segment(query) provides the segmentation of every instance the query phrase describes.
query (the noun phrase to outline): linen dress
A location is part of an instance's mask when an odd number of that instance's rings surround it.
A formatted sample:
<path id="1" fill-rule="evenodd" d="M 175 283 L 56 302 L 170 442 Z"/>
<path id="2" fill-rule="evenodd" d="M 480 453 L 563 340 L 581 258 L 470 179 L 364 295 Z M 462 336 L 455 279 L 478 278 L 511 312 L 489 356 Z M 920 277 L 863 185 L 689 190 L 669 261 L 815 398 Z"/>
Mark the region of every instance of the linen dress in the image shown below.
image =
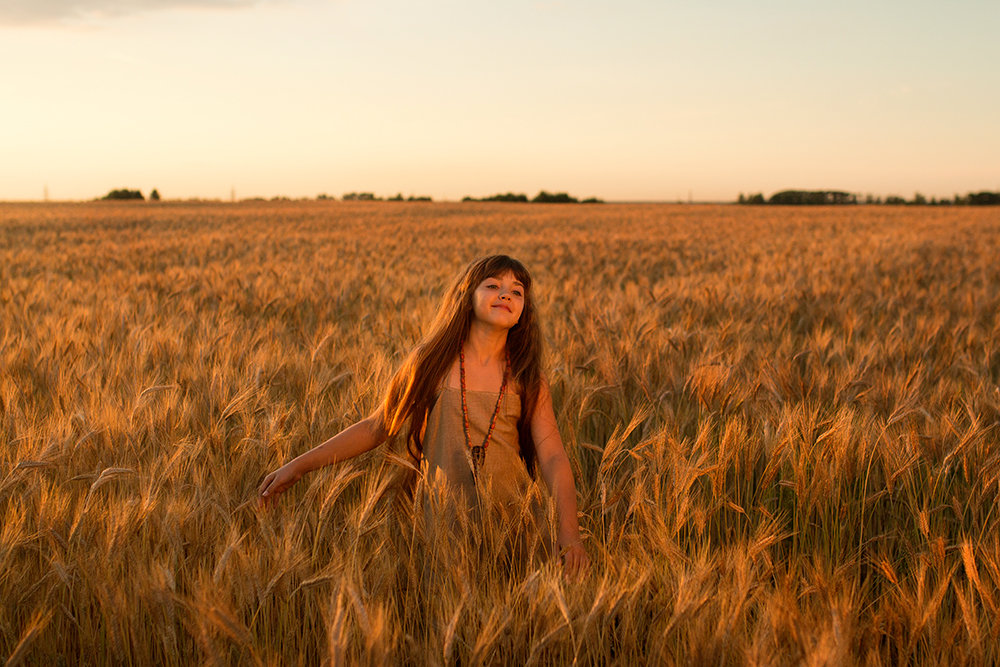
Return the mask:
<path id="1" fill-rule="evenodd" d="M 531 479 L 520 456 L 517 422 L 521 414 L 521 400 L 517 392 L 509 389 L 504 393 L 491 439 L 476 479 L 473 474 L 465 439 L 460 388 L 444 387 L 439 389 L 436 401 L 427 418 L 421 465 L 424 483 L 424 519 L 427 526 L 436 526 L 456 537 L 455 531 L 472 535 L 476 541 L 485 541 L 509 553 L 522 563 L 534 554 L 542 558 L 551 551 L 551 537 L 545 529 L 546 494 L 539 483 Z M 474 445 L 482 444 L 496 405 L 498 392 L 466 391 L 470 439 Z"/>

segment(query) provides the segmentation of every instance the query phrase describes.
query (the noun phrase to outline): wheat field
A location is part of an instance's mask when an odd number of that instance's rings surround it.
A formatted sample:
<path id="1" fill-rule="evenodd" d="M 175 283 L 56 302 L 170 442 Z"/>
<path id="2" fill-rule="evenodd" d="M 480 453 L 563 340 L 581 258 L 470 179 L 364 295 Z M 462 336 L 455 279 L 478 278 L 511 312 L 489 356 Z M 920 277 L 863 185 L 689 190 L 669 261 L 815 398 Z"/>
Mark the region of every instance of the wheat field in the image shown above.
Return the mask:
<path id="1" fill-rule="evenodd" d="M 0 657 L 8 664 L 611 664 L 816 665 L 973 664 L 1000 663 L 1000 532 L 998 526 L 1000 383 L 1000 214 L 990 208 L 484 204 L 329 202 L 102 204 L 0 204 Z M 548 349 L 547 366 L 562 435 L 577 479 L 581 525 L 593 570 L 584 581 L 566 581 L 556 563 L 537 558 L 515 568 L 494 557 L 498 527 L 460 521 L 458 541 L 422 519 L 398 487 L 402 465 L 392 445 L 302 479 L 270 512 L 256 509 L 253 493 L 264 474 L 372 411 L 397 364 L 419 337 L 449 279 L 472 258 L 492 252 L 509 252 L 532 269 Z"/>

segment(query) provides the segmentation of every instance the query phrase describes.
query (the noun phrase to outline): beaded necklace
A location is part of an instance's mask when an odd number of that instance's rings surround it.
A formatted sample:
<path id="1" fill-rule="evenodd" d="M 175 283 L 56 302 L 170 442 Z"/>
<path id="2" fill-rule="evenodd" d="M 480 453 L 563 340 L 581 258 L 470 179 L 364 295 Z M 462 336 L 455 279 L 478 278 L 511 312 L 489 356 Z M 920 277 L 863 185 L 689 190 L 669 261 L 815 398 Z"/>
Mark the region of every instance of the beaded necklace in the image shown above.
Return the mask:
<path id="1" fill-rule="evenodd" d="M 468 412 L 466 398 L 466 381 L 464 359 L 464 349 L 460 349 L 460 374 L 461 396 L 466 449 L 471 459 L 474 480 L 478 478 L 479 469 L 485 458 L 485 452 L 490 442 L 507 384 L 507 368 L 509 364 L 505 362 L 503 377 L 501 386 L 496 405 L 485 437 L 482 444 L 473 446 L 471 440 Z"/>

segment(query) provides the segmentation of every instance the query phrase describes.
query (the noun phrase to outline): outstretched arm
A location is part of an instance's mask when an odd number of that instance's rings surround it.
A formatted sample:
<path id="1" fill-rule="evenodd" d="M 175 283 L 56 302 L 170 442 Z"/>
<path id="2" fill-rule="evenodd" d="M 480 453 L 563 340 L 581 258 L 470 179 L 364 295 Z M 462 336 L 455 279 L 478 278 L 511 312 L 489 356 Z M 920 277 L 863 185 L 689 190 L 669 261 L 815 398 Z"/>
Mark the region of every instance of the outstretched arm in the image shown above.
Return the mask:
<path id="1" fill-rule="evenodd" d="M 576 491 L 571 468 L 559 433 L 547 382 L 543 381 L 531 425 L 532 435 L 535 445 L 538 464 L 544 479 L 555 501 L 558 521 L 557 536 L 565 570 L 569 574 L 578 575 L 584 573 L 589 567 L 589 560 L 580 536 L 577 514 Z"/>
<path id="2" fill-rule="evenodd" d="M 318 468 L 354 457 L 372 449 L 385 441 L 387 435 L 382 425 L 380 414 L 376 413 L 352 425 L 321 444 L 302 454 L 266 476 L 259 487 L 258 506 L 268 505 L 307 473 Z"/>

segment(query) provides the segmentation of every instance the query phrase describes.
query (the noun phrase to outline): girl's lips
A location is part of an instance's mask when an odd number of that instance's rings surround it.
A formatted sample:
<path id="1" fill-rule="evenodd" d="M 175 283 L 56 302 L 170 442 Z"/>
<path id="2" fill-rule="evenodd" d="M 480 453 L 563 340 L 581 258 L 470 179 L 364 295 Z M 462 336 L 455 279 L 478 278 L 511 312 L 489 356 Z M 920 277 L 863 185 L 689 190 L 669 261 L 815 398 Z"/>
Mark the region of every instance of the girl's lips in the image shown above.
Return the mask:
<path id="1" fill-rule="evenodd" d="M 512 312 L 512 310 L 508 307 L 502 304 L 497 304 L 499 305 L 494 305 L 493 308 L 501 308 L 507 311 L 508 312 Z"/>

